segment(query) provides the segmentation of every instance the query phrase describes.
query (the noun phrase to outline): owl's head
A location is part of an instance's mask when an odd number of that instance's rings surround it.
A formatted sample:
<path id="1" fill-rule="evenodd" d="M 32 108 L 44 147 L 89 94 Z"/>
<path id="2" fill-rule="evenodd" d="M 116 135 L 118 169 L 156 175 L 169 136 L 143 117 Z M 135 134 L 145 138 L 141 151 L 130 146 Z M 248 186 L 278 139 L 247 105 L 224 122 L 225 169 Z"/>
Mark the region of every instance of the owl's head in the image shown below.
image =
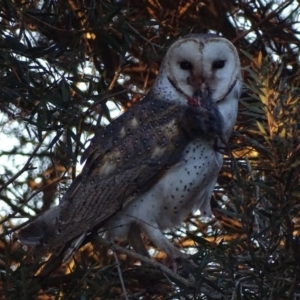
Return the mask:
<path id="1" fill-rule="evenodd" d="M 225 98 L 231 91 L 238 81 L 240 81 L 240 62 L 237 51 L 233 44 L 225 38 L 216 35 L 208 34 L 191 34 L 175 42 L 168 50 L 161 66 L 160 73 L 154 85 L 154 92 L 159 94 L 160 97 L 170 101 L 179 100 L 182 104 L 186 104 L 186 99 L 193 97 L 201 88 L 204 84 L 210 92 L 213 101 L 217 102 Z"/>

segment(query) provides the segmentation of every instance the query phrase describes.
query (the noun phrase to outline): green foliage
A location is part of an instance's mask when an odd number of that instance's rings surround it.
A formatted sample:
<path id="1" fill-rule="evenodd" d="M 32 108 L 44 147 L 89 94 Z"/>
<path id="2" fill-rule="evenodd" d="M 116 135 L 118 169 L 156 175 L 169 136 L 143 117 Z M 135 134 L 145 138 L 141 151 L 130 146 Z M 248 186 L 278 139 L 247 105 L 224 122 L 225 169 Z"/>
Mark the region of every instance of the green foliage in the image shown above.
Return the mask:
<path id="1" fill-rule="evenodd" d="M 215 32 L 231 40 L 240 51 L 245 87 L 240 104 L 238 121 L 229 146 L 232 152 L 225 160 L 212 201 L 216 219 L 204 224 L 198 216 L 190 217 L 179 231 L 168 233 L 173 242 L 191 252 L 196 269 L 182 263 L 185 268 L 178 270 L 181 277 L 166 275 L 154 264 L 135 265 L 137 259 L 124 254 L 119 256 L 122 275 L 129 299 L 298 299 L 300 295 L 299 206 L 300 187 L 299 182 L 300 149 L 299 144 L 299 113 L 300 104 L 298 16 L 299 4 L 295 1 L 285 1 L 281 3 L 254 1 L 135 1 L 22 1 L 0 0 L 0 110 L 1 138 L 5 139 L 0 148 L 0 196 L 2 233 L 0 243 L 0 294 L 3 299 L 124 299 L 121 282 L 113 255 L 95 239 L 83 247 L 69 264 L 60 265 L 53 259 L 41 270 L 39 264 L 31 261 L 27 250 L 18 245 L 15 232 L 23 220 L 45 210 L 56 202 L 65 188 L 78 172 L 78 162 L 89 138 L 113 118 L 111 108 L 112 102 L 125 110 L 138 102 L 152 84 L 167 46 L 180 36 L 192 32 Z M 163 259 L 149 243 L 153 262 Z M 192 276 L 194 284 L 186 284 L 186 276 Z"/>

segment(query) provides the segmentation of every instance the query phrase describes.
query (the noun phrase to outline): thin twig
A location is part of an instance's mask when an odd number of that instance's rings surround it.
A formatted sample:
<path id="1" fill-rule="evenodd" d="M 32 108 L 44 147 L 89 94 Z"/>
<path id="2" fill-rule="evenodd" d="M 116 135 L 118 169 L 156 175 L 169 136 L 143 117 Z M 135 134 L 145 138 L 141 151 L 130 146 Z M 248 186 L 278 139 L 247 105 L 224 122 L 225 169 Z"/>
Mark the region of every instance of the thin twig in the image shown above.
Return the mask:
<path id="1" fill-rule="evenodd" d="M 108 91 L 110 91 L 114 88 L 115 84 L 117 81 L 122 71 L 122 69 L 120 65 L 119 66 L 108 88 Z"/>
<path id="2" fill-rule="evenodd" d="M 126 90 L 123 90 L 115 93 L 111 93 L 102 97 L 98 101 L 93 103 L 82 115 L 84 117 L 88 115 L 89 115 L 89 114 L 92 110 L 95 107 L 102 102 L 108 99 L 108 98 L 116 96 L 122 94 L 129 91 Z"/>
<path id="3" fill-rule="evenodd" d="M 260 21 L 249 29 L 249 30 L 244 31 L 243 33 L 239 35 L 234 39 L 232 41 L 233 44 L 237 43 L 238 41 L 242 39 L 246 36 L 251 32 L 252 32 L 256 29 L 260 28 L 261 25 L 266 22 L 275 17 L 279 14 L 280 11 L 284 9 L 292 3 L 290 2 L 292 1 L 288 0 L 279 5 L 276 10 L 273 11 L 267 15 L 264 19 Z"/>
<path id="4" fill-rule="evenodd" d="M 167 275 L 179 281 L 188 287 L 194 287 L 194 282 L 188 281 L 163 265 L 144 256 L 119 246 L 114 243 L 110 242 L 99 236 L 95 236 L 93 239 L 97 242 L 98 242 L 114 251 L 118 252 L 123 253 L 133 258 L 137 259 L 158 269 L 165 273 Z"/>
<path id="5" fill-rule="evenodd" d="M 254 219 L 253 226 L 252 226 L 254 231 L 256 232 L 260 232 L 261 229 L 260 228 L 257 214 L 256 213 L 254 209 L 252 213 L 253 213 Z M 255 179 L 253 174 L 252 167 L 247 156 L 245 158 L 248 170 L 250 176 L 252 181 L 255 182 Z M 260 193 L 259 188 L 256 184 L 255 186 L 255 194 L 256 202 L 259 203 L 260 197 Z"/>
<path id="6" fill-rule="evenodd" d="M 40 189 L 35 192 L 20 206 L 10 214 L 5 217 L 2 220 L 1 218 L 0 224 L 2 224 L 8 221 L 12 218 L 16 216 L 27 203 L 34 197 L 45 189 L 54 184 L 63 180 L 65 179 L 63 178 L 58 178 L 49 184 Z M 36 217 L 31 218 L 27 221 L 17 226 L 2 234 L 0 234 L 0 238 L 7 235 L 12 233 L 18 230 L 26 225 L 35 219 L 38 216 L 34 216 Z"/>
<path id="7" fill-rule="evenodd" d="M 270 152 L 261 144 L 255 140 L 248 137 L 236 131 L 233 134 L 233 135 L 246 141 L 252 147 L 256 150 L 260 151 L 262 153 L 268 157 L 270 156 Z M 246 148 L 247 145 L 241 145 L 245 148 Z"/>
<path id="8" fill-rule="evenodd" d="M 113 251 L 114 257 L 116 262 L 116 266 L 118 271 L 119 278 L 121 283 L 122 288 L 125 300 L 130 300 L 128 299 L 128 295 L 124 282 L 122 272 L 120 267 L 120 263 L 115 251 Z"/>
<path id="9" fill-rule="evenodd" d="M 124 23 L 136 34 L 142 39 L 151 45 L 156 47 L 160 49 L 162 48 L 162 46 L 152 42 L 148 39 L 146 38 L 138 31 L 127 22 Z"/>
<path id="10" fill-rule="evenodd" d="M 35 156 L 35 155 L 40 148 L 48 134 L 45 134 L 41 141 L 36 147 L 27 161 L 21 170 L 19 171 L 4 184 L 0 189 L 0 193 L 9 185 L 15 181 L 20 175 L 29 169 L 29 166 L 32 160 Z"/>

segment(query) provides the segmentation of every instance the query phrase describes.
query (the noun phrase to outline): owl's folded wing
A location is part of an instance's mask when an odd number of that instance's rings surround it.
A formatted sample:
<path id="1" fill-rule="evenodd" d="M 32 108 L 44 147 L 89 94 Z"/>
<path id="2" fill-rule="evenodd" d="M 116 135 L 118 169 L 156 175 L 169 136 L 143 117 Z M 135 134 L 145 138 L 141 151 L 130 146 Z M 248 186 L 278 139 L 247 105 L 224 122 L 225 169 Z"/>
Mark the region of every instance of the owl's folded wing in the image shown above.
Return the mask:
<path id="1" fill-rule="evenodd" d="M 83 156 L 86 162 L 82 172 L 74 181 L 65 194 L 60 205 L 43 214 L 19 232 L 19 238 L 22 243 L 39 245 L 48 250 L 52 250 L 61 246 L 74 238 L 100 224 L 123 207 L 130 200 L 151 188 L 163 175 L 166 170 L 176 164 L 180 157 L 184 148 L 194 136 L 197 126 L 193 121 L 200 114 L 186 107 L 147 98 L 98 133 Z"/>

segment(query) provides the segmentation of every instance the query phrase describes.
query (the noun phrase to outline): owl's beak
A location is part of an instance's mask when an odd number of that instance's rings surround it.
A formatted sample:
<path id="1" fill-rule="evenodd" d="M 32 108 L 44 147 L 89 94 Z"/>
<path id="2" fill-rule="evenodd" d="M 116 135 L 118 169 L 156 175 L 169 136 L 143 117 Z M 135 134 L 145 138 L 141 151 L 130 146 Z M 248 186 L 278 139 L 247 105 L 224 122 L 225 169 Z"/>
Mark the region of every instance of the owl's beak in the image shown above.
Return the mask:
<path id="1" fill-rule="evenodd" d="M 203 77 L 204 76 L 197 76 L 198 78 L 196 80 L 198 88 L 199 87 L 201 87 L 201 86 L 204 82 L 205 81 Z"/>
<path id="2" fill-rule="evenodd" d="M 207 85 L 206 80 L 203 76 L 203 74 L 196 74 L 198 75 L 192 74 L 191 79 L 191 84 L 195 90 L 201 93 L 205 93 L 208 89 L 208 83 Z"/>
<path id="3" fill-rule="evenodd" d="M 201 103 L 202 100 L 207 98 L 209 97 L 210 99 L 211 95 L 208 85 L 206 83 L 202 82 L 195 90 L 195 92 L 192 97 L 189 97 L 188 100 L 188 104 L 193 107 L 198 107 L 202 106 Z"/>
<path id="4" fill-rule="evenodd" d="M 203 81 L 201 80 L 197 86 L 195 93 L 195 96 L 197 96 L 201 98 L 208 96 L 210 92 L 208 85 Z"/>

